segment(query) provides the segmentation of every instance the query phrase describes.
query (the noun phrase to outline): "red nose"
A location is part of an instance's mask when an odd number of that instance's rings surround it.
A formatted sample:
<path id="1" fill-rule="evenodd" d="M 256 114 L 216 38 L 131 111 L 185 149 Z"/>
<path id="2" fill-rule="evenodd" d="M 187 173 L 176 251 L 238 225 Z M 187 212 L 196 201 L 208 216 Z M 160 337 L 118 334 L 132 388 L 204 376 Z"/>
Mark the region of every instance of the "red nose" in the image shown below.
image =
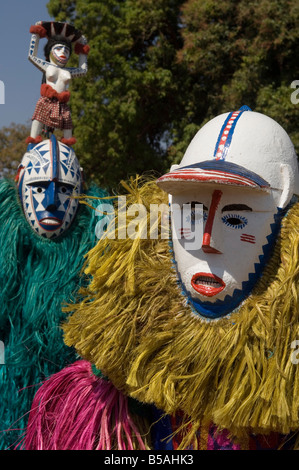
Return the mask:
<path id="1" fill-rule="evenodd" d="M 206 222 L 204 231 L 203 238 L 202 248 L 205 253 L 220 254 L 221 254 L 221 251 L 220 251 L 211 245 L 211 238 L 214 220 L 216 212 L 222 195 L 222 191 L 216 189 L 213 193 L 207 221 Z"/>

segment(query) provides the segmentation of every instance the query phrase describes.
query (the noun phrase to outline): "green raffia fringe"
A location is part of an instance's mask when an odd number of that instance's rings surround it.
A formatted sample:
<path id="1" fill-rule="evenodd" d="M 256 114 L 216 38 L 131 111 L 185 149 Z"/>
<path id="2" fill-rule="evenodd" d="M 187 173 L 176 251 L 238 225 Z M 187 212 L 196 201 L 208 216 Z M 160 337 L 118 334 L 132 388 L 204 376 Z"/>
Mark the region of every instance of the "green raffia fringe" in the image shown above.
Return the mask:
<path id="1" fill-rule="evenodd" d="M 73 300 L 77 290 L 88 281 L 81 271 L 84 261 L 84 255 L 96 244 L 95 225 L 99 219 L 92 208 L 80 204 L 76 218 L 71 227 L 59 239 L 52 241 L 35 234 L 24 217 L 15 185 L 12 181 L 0 180 L 0 340 L 4 342 L 5 350 L 5 365 L 0 365 L 0 449 L 13 448 L 14 444 L 23 433 L 26 423 L 32 399 L 41 381 L 74 361 L 77 357 L 75 351 L 64 344 L 60 324 L 66 318 L 62 310 L 62 304 Z M 103 197 L 108 196 L 101 190 L 95 187 L 87 191 L 88 195 Z M 101 201 L 95 200 L 94 207 L 98 206 Z M 9 428 L 17 430 L 5 432 Z"/>

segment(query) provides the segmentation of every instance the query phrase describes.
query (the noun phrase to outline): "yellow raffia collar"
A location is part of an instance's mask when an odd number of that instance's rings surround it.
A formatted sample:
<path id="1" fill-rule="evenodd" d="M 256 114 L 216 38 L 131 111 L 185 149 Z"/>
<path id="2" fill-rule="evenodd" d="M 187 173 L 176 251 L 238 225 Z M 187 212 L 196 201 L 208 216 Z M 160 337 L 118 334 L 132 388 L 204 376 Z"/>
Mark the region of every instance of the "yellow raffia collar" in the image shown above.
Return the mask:
<path id="1" fill-rule="evenodd" d="M 265 434 L 272 431 L 286 434 L 298 429 L 299 395 L 299 366 L 291 361 L 292 342 L 299 339 L 299 320 L 298 285 L 299 205 L 295 204 L 284 219 L 281 233 L 271 260 L 266 267 L 261 280 L 252 294 L 234 314 L 216 321 L 206 322 L 192 312 L 181 294 L 169 251 L 168 240 L 136 239 L 102 240 L 88 253 L 85 272 L 93 277 L 87 290 L 81 291 L 83 300 L 66 308 L 72 314 L 63 326 L 66 344 L 75 347 L 78 353 L 97 367 L 124 393 L 142 402 L 154 404 L 168 414 L 174 414 L 181 410 L 190 419 L 192 430 L 186 438 L 190 440 L 200 425 L 213 421 L 220 429 L 228 428 L 233 436 L 241 436 L 250 432 Z M 140 203 L 149 209 L 150 204 L 167 204 L 167 196 L 152 182 L 140 185 L 133 181 L 127 193 L 127 204 Z"/>

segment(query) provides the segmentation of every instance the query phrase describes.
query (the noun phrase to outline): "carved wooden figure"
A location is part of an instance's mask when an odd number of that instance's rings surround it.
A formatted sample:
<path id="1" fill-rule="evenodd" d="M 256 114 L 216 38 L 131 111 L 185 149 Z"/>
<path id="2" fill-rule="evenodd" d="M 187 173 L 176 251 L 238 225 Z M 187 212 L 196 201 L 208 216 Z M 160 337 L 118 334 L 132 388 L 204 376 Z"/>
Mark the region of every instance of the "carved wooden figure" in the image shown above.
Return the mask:
<path id="1" fill-rule="evenodd" d="M 89 50 L 86 38 L 75 28 L 67 23 L 55 22 L 46 22 L 40 21 L 30 27 L 31 39 L 28 58 L 37 68 L 43 72 L 43 81 L 41 87 L 41 97 L 38 101 L 32 119 L 32 124 L 30 136 L 26 140 L 27 143 L 39 143 L 42 139 L 41 133 L 45 125 L 47 130 L 62 129 L 63 133 L 62 142 L 68 145 L 73 145 L 76 141 L 72 134 L 72 128 L 73 128 L 70 109 L 67 103 L 70 98 L 70 93 L 68 89 L 70 83 L 73 78 L 84 76 L 87 72 L 87 57 Z M 78 67 L 66 67 L 72 52 L 73 46 L 75 51 L 79 56 L 79 62 Z M 44 48 L 45 59 L 37 58 L 38 48 L 40 38 L 47 38 L 47 42 Z"/>

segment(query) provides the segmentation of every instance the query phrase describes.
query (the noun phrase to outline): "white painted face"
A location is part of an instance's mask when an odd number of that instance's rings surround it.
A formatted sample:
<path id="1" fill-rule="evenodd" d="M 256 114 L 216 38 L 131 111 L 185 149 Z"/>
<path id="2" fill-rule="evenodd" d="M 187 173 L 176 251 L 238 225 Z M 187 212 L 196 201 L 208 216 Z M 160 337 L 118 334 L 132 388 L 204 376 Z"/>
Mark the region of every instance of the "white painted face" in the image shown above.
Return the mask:
<path id="1" fill-rule="evenodd" d="M 242 106 L 239 110 L 217 116 L 202 127 L 191 141 L 180 164 L 172 166 L 171 171 L 157 180 L 157 184 L 172 197 L 172 206 L 189 202 L 197 202 L 204 205 L 205 222 L 201 248 L 189 250 L 186 241 L 174 238 L 177 233 L 173 231 L 173 249 L 179 280 L 190 305 L 201 315 L 208 318 L 218 318 L 235 311 L 249 295 L 261 275 L 273 249 L 273 245 L 279 232 L 281 218 L 285 215 L 294 195 L 299 196 L 299 180 L 298 161 L 293 143 L 284 129 L 272 119 L 262 114 L 251 111 L 247 106 Z M 176 220 L 175 211 L 171 220 Z"/>
<path id="2" fill-rule="evenodd" d="M 61 44 L 57 44 L 52 47 L 50 55 L 50 61 L 59 66 L 64 66 L 66 65 L 68 61 L 70 56 L 70 52 L 69 48 L 65 45 Z"/>
<path id="3" fill-rule="evenodd" d="M 182 287 L 190 302 L 201 315 L 210 318 L 217 318 L 229 313 L 243 301 L 251 291 L 261 274 L 268 253 L 271 249 L 276 236 L 275 230 L 279 228 L 279 215 L 281 211 L 277 209 L 276 196 L 273 191 L 267 192 L 245 188 L 234 187 L 227 185 L 199 184 L 196 189 L 185 190 L 181 195 L 172 196 L 172 204 L 181 205 L 194 202 L 203 205 L 204 219 L 202 246 L 199 250 L 188 250 L 188 243 L 183 239 L 173 239 L 173 250 L 179 278 L 182 283 Z"/>

